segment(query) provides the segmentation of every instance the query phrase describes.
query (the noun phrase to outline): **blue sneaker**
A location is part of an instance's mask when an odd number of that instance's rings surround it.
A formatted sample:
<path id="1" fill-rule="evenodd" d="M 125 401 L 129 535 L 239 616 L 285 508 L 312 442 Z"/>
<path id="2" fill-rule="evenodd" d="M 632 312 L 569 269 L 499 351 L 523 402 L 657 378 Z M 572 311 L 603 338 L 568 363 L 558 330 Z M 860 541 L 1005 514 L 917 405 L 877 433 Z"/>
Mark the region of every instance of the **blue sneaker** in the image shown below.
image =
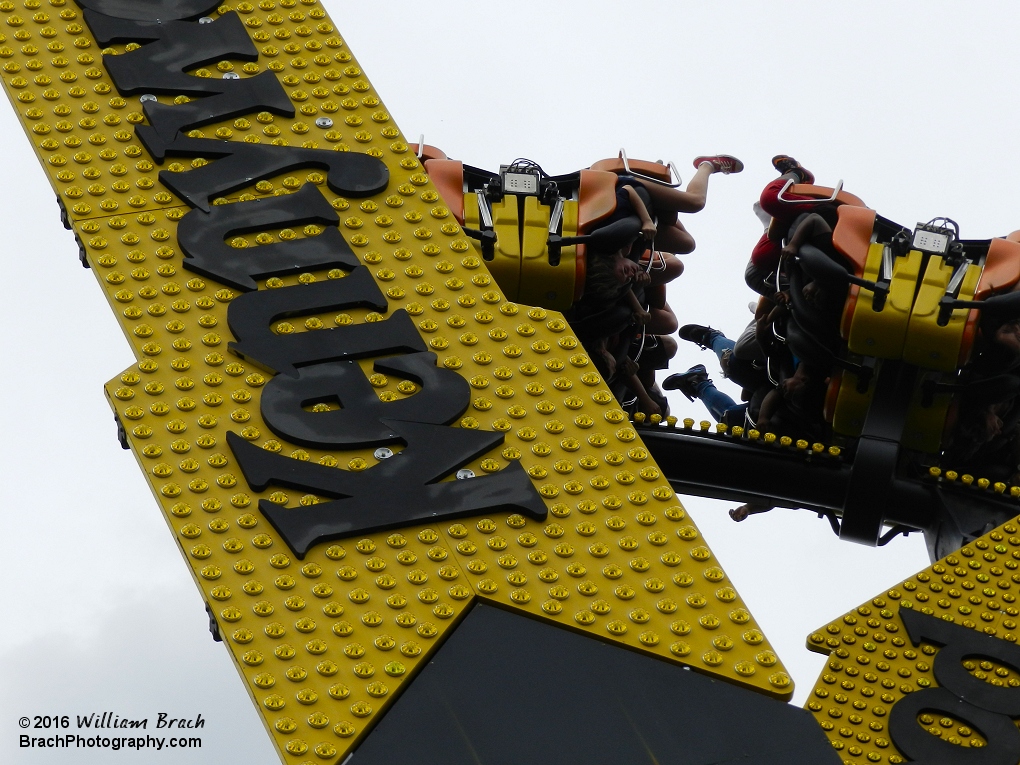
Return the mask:
<path id="1" fill-rule="evenodd" d="M 671 375 L 664 380 L 661 387 L 666 390 L 678 390 L 686 396 L 691 402 L 697 398 L 697 386 L 706 381 L 710 382 L 706 367 L 702 365 L 695 365 L 685 372 Z"/>
<path id="2" fill-rule="evenodd" d="M 718 337 L 724 334 L 720 331 L 708 326 L 693 324 L 689 324 L 680 327 L 678 334 L 681 339 L 691 342 L 699 346 L 702 350 L 711 348 L 712 342 Z"/>

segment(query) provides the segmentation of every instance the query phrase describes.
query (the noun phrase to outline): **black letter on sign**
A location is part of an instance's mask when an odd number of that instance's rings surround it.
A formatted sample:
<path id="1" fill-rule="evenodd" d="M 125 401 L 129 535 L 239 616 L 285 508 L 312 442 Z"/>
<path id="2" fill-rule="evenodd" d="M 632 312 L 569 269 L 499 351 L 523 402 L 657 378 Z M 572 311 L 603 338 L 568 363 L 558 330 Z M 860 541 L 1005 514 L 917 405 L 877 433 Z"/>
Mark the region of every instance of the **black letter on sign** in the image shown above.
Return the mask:
<path id="1" fill-rule="evenodd" d="M 297 368 L 312 364 L 393 354 L 422 352 L 426 348 L 416 327 L 403 309 L 395 311 L 389 320 L 283 335 L 274 334 L 269 328 L 280 319 L 356 307 L 366 307 L 385 312 L 388 304 L 367 268 L 359 267 L 344 278 L 244 294 L 233 300 L 228 309 L 228 325 L 237 342 L 230 344 L 231 351 L 269 370 L 297 377 Z"/>
<path id="2" fill-rule="evenodd" d="M 254 184 L 258 181 L 301 168 L 321 169 L 326 172 L 326 184 L 337 194 L 358 197 L 373 195 L 386 188 L 389 178 L 388 168 L 378 158 L 361 153 L 255 144 L 178 136 L 173 143 L 158 146 L 159 151 L 169 156 L 201 157 L 217 161 L 184 173 L 160 172 L 160 182 L 194 207 L 209 212 L 209 201 Z M 141 126 L 135 131 L 151 151 L 158 140 L 151 127 Z"/>
<path id="3" fill-rule="evenodd" d="M 250 291 L 258 289 L 255 279 L 319 269 L 336 268 L 350 270 L 358 267 L 358 260 L 336 227 L 339 221 L 337 214 L 314 185 L 308 183 L 296 193 L 257 200 L 214 206 L 208 213 L 192 209 L 181 219 L 178 228 L 178 241 L 185 256 L 184 267 L 239 290 Z M 223 240 L 240 234 L 277 228 L 303 226 L 309 223 L 328 227 L 317 236 L 248 248 L 232 248 Z"/>
<path id="4" fill-rule="evenodd" d="M 933 663 L 933 672 L 939 685 L 967 702 L 983 709 L 1013 717 L 1020 717 L 1020 689 L 1006 686 L 996 687 L 971 675 L 961 664 L 966 658 L 973 658 L 997 662 L 1008 666 L 1016 672 L 1020 672 L 1020 647 L 1006 641 L 982 634 L 953 623 L 909 609 L 900 609 L 900 615 L 914 644 L 926 642 L 942 646 Z"/>
<path id="5" fill-rule="evenodd" d="M 262 391 L 261 412 L 269 428 L 279 436 L 295 443 L 318 448 L 350 449 L 375 446 L 400 440 L 400 436 L 386 423 L 397 420 L 440 425 L 449 424 L 462 414 L 470 402 L 470 387 L 462 376 L 453 371 L 437 367 L 435 353 L 417 353 L 380 359 L 374 363 L 374 370 L 417 383 L 422 389 L 411 397 L 391 402 L 383 402 L 367 379 L 360 365 L 352 361 L 318 364 L 300 369 L 297 380 L 282 374 L 273 377 Z M 304 406 L 328 401 L 338 402 L 342 408 L 324 412 L 305 411 Z"/>
<path id="6" fill-rule="evenodd" d="M 120 19 L 85 10 L 85 19 L 100 44 L 107 45 L 115 41 L 145 42 L 140 48 L 117 56 L 104 55 L 104 63 L 121 95 L 141 93 L 206 96 L 183 105 L 170 105 L 149 101 L 142 106 L 159 140 L 147 147 L 158 161 L 162 161 L 162 145 L 173 141 L 179 131 L 256 111 L 264 110 L 285 116 L 293 116 L 295 112 L 291 101 L 273 72 L 263 72 L 251 78 L 226 79 L 197 77 L 184 73 L 188 68 L 229 58 L 257 61 L 258 52 L 237 15 L 230 13 L 211 23 L 203 24 L 175 21 L 156 23 Z M 137 134 L 144 144 L 151 132 L 141 131 Z"/>
<path id="7" fill-rule="evenodd" d="M 407 449 L 360 473 L 296 460 L 268 452 L 228 431 L 227 440 L 249 485 L 258 492 L 273 484 L 332 497 L 333 501 L 288 510 L 263 499 L 258 507 L 300 559 L 314 544 L 334 539 L 422 523 L 437 522 L 494 511 L 515 511 L 539 521 L 547 516 L 547 508 L 518 461 L 496 474 L 464 480 L 439 482 L 442 478 L 503 442 L 503 434 L 387 420 L 385 424 L 409 445 Z"/>
<path id="8" fill-rule="evenodd" d="M 219 1 L 203 0 L 75 0 L 82 8 L 117 18 L 144 21 L 165 21 L 194 19 L 212 11 L 218 7 Z"/>
<path id="9" fill-rule="evenodd" d="M 924 765 L 1016 765 L 1020 757 L 1020 732 L 1009 717 L 984 710 L 956 697 L 948 688 L 926 688 L 897 701 L 890 714 L 888 731 L 897 749 L 912 760 Z M 937 716 L 947 716 L 965 723 L 982 734 L 988 743 L 983 747 L 962 747 L 930 734 L 919 725 L 918 715 L 927 711 Z M 910 611 L 901 610 L 901 615 Z"/>

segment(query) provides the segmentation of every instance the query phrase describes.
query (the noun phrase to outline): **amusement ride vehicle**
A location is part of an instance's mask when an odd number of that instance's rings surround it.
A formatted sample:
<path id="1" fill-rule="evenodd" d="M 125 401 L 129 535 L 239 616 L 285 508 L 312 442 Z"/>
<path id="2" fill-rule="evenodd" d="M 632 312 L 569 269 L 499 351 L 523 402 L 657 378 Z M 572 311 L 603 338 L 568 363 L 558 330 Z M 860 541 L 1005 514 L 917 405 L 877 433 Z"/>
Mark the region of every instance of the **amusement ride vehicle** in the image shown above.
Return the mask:
<path id="1" fill-rule="evenodd" d="M 793 374 L 793 361 L 809 361 L 829 371 L 823 415 L 827 444 L 782 432 L 759 432 L 752 420 L 730 426 L 636 414 L 642 436 L 673 485 L 681 493 L 777 507 L 810 509 L 827 519 L 839 538 L 867 545 L 884 545 L 900 534 L 923 532 L 933 561 L 1012 518 L 1020 495 L 1016 477 L 1020 453 L 1010 439 L 1001 439 L 963 464 L 953 462 L 952 436 L 969 407 L 993 406 L 1012 424 L 1020 414 L 1015 400 L 1020 384 L 1013 364 L 980 364 L 997 329 L 1020 316 L 1020 232 L 990 240 L 963 240 L 954 221 L 942 218 L 910 228 L 888 220 L 843 189 L 791 182 L 786 183 L 787 201 L 806 196 L 835 209 L 838 217 L 828 253 L 809 243 L 770 276 L 791 294 L 790 310 L 776 333 L 783 347 L 769 357 L 768 377 L 776 387 Z M 679 186 L 675 165 L 628 159 L 625 153 L 569 175 L 549 176 L 534 161 L 517 160 L 494 173 L 467 165 L 420 141 L 418 150 L 431 177 L 505 293 L 513 300 L 570 313 L 584 294 L 588 251 L 601 245 L 636 236 L 636 221 L 600 225 L 615 211 L 617 178 L 627 176 L 647 185 Z M 804 298 L 803 286 L 814 279 L 839 292 L 839 313 L 821 311 Z M 576 331 L 606 318 L 602 313 L 572 323 Z"/>

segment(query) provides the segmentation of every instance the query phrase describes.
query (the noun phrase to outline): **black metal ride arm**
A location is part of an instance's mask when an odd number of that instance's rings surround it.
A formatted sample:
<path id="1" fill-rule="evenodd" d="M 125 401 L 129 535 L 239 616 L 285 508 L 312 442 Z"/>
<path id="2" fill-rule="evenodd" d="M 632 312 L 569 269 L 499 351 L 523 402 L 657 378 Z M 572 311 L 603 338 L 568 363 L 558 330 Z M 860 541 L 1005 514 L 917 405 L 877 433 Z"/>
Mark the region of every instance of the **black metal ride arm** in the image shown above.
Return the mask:
<path id="1" fill-rule="evenodd" d="M 878 476 L 874 470 L 876 459 L 809 457 L 799 450 L 784 449 L 729 436 L 709 435 L 672 428 L 639 426 L 640 436 L 677 493 L 743 503 L 769 504 L 775 507 L 810 510 L 828 519 L 841 538 L 879 546 L 895 533 L 913 529 L 924 533 L 930 557 L 934 562 L 1017 515 L 1017 501 L 1003 494 L 895 473 L 895 463 L 879 463 Z M 885 534 L 865 537 L 862 530 L 875 524 L 893 527 Z M 865 496 L 859 484 L 871 479 L 880 485 L 870 496 Z M 854 520 L 854 514 L 863 510 L 866 518 Z"/>
<path id="2" fill-rule="evenodd" d="M 494 259 L 495 246 L 497 239 L 495 232 L 491 229 L 484 229 L 480 230 L 471 228 L 463 225 L 462 229 L 466 235 L 480 242 L 483 258 L 484 260 L 489 261 Z"/>
<path id="3" fill-rule="evenodd" d="M 493 227 L 493 221 L 491 208 L 488 196 L 484 189 L 480 189 L 475 192 L 478 200 L 479 212 L 482 230 L 462 226 L 462 230 L 470 237 L 479 241 L 484 261 L 494 260 L 497 237 Z"/>
<path id="4" fill-rule="evenodd" d="M 903 363 L 886 362 L 877 375 L 875 395 L 851 461 L 807 458 L 803 452 L 764 446 L 733 437 L 708 436 L 659 428 L 642 428 L 642 438 L 677 492 L 741 502 L 769 503 L 776 507 L 805 508 L 827 516 L 834 514 L 842 519 L 837 530 L 841 539 L 871 546 L 884 544 L 883 526 L 924 531 L 932 561 L 965 544 L 1016 514 L 1016 501 L 1000 494 L 959 488 L 903 475 L 900 465 L 901 437 L 918 370 Z"/>
<path id="5" fill-rule="evenodd" d="M 1020 317 L 1020 292 L 1012 292 L 1005 294 L 991 297 L 981 301 L 959 300 L 947 294 L 940 302 L 939 314 L 937 322 L 940 326 L 945 326 L 948 322 L 954 309 L 963 308 L 982 311 L 1004 319 L 1011 319 Z"/>

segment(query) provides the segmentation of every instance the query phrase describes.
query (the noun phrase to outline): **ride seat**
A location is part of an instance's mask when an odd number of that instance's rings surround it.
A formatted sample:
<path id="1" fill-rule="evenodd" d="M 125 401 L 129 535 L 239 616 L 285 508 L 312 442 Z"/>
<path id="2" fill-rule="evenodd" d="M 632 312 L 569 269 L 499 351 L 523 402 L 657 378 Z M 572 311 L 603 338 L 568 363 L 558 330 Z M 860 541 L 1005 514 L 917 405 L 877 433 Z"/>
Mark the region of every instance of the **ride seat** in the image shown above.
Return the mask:
<path id="1" fill-rule="evenodd" d="M 577 231 L 579 235 L 589 234 L 601 222 L 611 215 L 616 210 L 616 175 L 610 172 L 590 170 L 581 170 L 578 197 Z"/>
<path id="2" fill-rule="evenodd" d="M 569 200 L 565 202 L 564 207 L 562 230 L 564 237 L 591 233 L 597 226 L 616 210 L 616 174 L 606 171 L 589 169 L 580 171 L 579 176 L 578 198 L 576 202 Z M 574 303 L 583 296 L 587 269 L 587 247 L 583 244 L 562 249 L 561 262 L 572 254 L 574 262 Z"/>
<path id="3" fill-rule="evenodd" d="M 938 255 L 931 255 L 916 294 L 911 312 L 903 354 L 904 360 L 921 368 L 952 372 L 956 371 L 961 355 L 961 346 L 970 314 L 977 313 L 963 308 L 953 310 L 946 325 L 939 325 L 940 304 L 956 269 Z M 982 271 L 978 265 L 969 264 L 965 273 L 957 297 L 962 300 L 972 300 Z"/>
<path id="4" fill-rule="evenodd" d="M 831 199 L 836 189 L 829 187 L 819 186 L 811 184 L 794 184 L 789 187 L 788 192 L 793 194 L 806 196 L 818 199 L 820 201 Z M 834 199 L 836 204 L 854 207 L 867 208 L 867 205 L 858 197 L 841 189 Z"/>
<path id="5" fill-rule="evenodd" d="M 1015 286 L 1020 280 L 1020 231 L 1014 231 L 1002 239 L 991 240 L 976 288 L 973 293 L 973 300 L 984 300 L 996 293 L 1005 291 Z M 957 365 L 962 366 L 969 362 L 971 353 L 980 322 L 980 311 L 969 311 L 963 331 Z"/>
<path id="6" fill-rule="evenodd" d="M 419 158 L 423 163 L 435 159 L 448 159 L 446 153 L 434 146 L 425 144 L 421 148 L 421 154 Z M 408 150 L 418 156 L 420 144 L 418 143 L 408 144 Z"/>
<path id="7" fill-rule="evenodd" d="M 832 246 L 852 264 L 854 276 L 864 277 L 869 265 L 871 240 L 877 216 L 875 211 L 865 207 L 842 205 L 837 210 L 838 221 L 832 236 Z M 878 264 L 872 263 L 876 276 Z"/>
<path id="8" fill-rule="evenodd" d="M 1003 239 L 991 240 L 976 288 L 973 293 L 973 300 L 983 300 L 996 293 L 1004 291 L 1015 286 L 1020 280 L 1020 231 L 1013 231 Z M 980 311 L 970 311 L 967 316 L 963 331 L 957 364 L 962 367 L 969 362 L 980 321 Z"/>
<path id="9" fill-rule="evenodd" d="M 520 284 L 516 301 L 555 310 L 567 310 L 574 302 L 579 281 L 583 289 L 584 270 L 583 257 L 578 257 L 576 245 L 561 248 L 559 260 L 554 266 L 550 261 L 547 245 L 552 210 L 549 206 L 541 204 L 536 196 L 525 196 L 521 226 L 521 237 Z M 572 236 L 571 229 L 576 229 L 576 203 L 564 200 L 563 205 L 562 231 L 564 236 Z M 583 261 L 579 271 L 577 261 Z"/>
<path id="10" fill-rule="evenodd" d="M 960 359 L 968 356 L 976 329 L 977 312 L 964 309 L 953 310 L 946 325 L 939 325 L 940 305 L 956 269 L 945 263 L 940 255 L 931 255 L 919 286 L 911 313 L 903 355 L 903 360 L 920 368 L 955 375 Z M 952 393 L 944 391 L 925 396 L 926 379 L 933 377 L 931 372 L 918 377 L 905 421 L 901 442 L 905 448 L 933 454 L 941 451 L 950 420 L 950 410 L 954 400 Z M 959 299 L 972 300 L 981 272 L 980 266 L 968 264 L 958 291 Z M 969 334 L 967 328 L 974 320 Z"/>
<path id="11" fill-rule="evenodd" d="M 992 239 L 985 260 L 981 276 L 974 294 L 976 300 L 982 300 L 990 296 L 994 293 L 1002 292 L 1016 285 L 1020 280 L 1020 231 L 1009 234 L 1006 239 Z"/>
<path id="12" fill-rule="evenodd" d="M 861 435 L 866 417 L 874 396 L 876 387 L 873 380 L 863 394 L 859 390 L 859 376 L 849 370 L 836 370 L 831 376 L 823 411 L 826 421 L 830 422 L 834 432 L 845 436 L 856 437 Z"/>
<path id="13" fill-rule="evenodd" d="M 855 276 L 875 281 L 880 273 L 883 247 L 872 244 L 871 240 L 877 216 L 875 211 L 865 208 L 848 205 L 842 205 L 837 210 L 838 222 L 833 232 L 832 243 L 837 252 L 844 256 L 850 265 Z M 860 286 L 850 284 L 843 310 L 840 334 L 844 339 L 848 339 L 853 318 L 859 298 Z"/>
<path id="14" fill-rule="evenodd" d="M 656 162 L 641 160 L 633 160 L 628 158 L 627 164 L 629 164 L 631 172 L 650 177 L 667 184 L 673 185 L 669 166 Z M 599 160 L 590 166 L 591 171 L 605 171 L 620 175 L 628 173 L 622 157 Z"/>
<path id="15" fill-rule="evenodd" d="M 445 157 L 428 159 L 424 163 L 425 169 L 444 202 L 460 225 L 465 225 L 465 200 L 463 162 L 456 160 L 447 159 Z M 471 194 L 472 202 L 477 208 L 477 203 L 472 200 L 475 195 Z"/>
<path id="16" fill-rule="evenodd" d="M 955 397 L 949 392 L 937 392 L 925 406 L 924 377 L 920 376 L 916 385 L 913 396 L 908 408 L 901 442 L 905 448 L 932 454 L 941 452 L 944 438 L 950 433 L 952 424 L 955 419 Z"/>
<path id="17" fill-rule="evenodd" d="M 893 359 L 900 357 L 905 340 L 917 277 L 922 259 L 920 253 L 915 251 L 906 258 L 898 258 L 895 262 L 888 296 L 881 310 L 875 311 L 875 292 L 850 284 L 842 315 L 841 334 L 848 342 L 850 350 L 861 355 Z M 877 215 L 874 210 L 845 203 L 837 209 L 838 222 L 833 232 L 833 246 L 846 260 L 855 276 L 874 282 L 880 280 L 885 244 L 872 241 Z"/>

